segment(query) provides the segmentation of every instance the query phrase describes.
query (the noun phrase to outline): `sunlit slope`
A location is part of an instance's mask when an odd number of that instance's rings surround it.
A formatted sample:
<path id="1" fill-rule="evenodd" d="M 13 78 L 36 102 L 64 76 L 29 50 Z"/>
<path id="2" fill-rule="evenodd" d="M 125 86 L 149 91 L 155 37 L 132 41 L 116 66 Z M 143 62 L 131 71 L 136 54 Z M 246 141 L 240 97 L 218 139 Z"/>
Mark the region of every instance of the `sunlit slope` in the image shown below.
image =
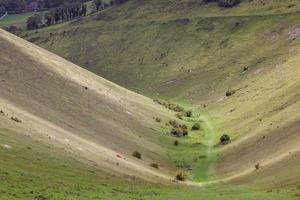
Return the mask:
<path id="1" fill-rule="evenodd" d="M 22 132 L 35 138 L 39 138 L 44 142 L 54 145 L 78 156 L 78 158 L 92 163 L 107 171 L 147 178 L 156 176 L 156 171 L 149 166 L 152 162 L 158 163 L 164 166 L 168 162 L 164 154 L 167 147 L 173 143 L 167 142 L 166 137 L 159 133 L 160 128 L 153 118 L 158 117 L 165 119 L 170 113 L 155 104 L 151 100 L 129 91 L 99 77 L 61 58 L 0 29 L 0 41 L 1 51 L 0 56 L 1 78 L 0 106 L 5 116 L 15 122 L 15 124 L 24 128 Z M 135 151 L 142 153 L 142 160 L 138 160 L 130 155 Z M 169 171 L 163 167 L 160 171 Z M 11 125 L 6 128 L 15 129 Z"/>
<path id="2" fill-rule="evenodd" d="M 300 42 L 299 1 L 283 1 L 261 0 L 245 1 L 233 8 L 220 8 L 215 4 L 201 4 L 199 0 L 139 1 L 133 0 L 121 6 L 74 21 L 22 35 L 27 39 L 76 63 L 85 68 L 126 87 L 156 98 L 167 98 L 182 103 L 190 103 L 197 108 L 202 108 L 214 118 L 218 127 L 212 151 L 217 151 L 220 156 L 215 167 L 217 178 L 239 178 L 239 182 L 255 183 L 259 181 L 269 186 L 288 183 L 297 184 L 299 171 L 298 167 L 299 123 L 299 48 Z M 225 133 L 231 135 L 232 143 L 223 148 L 217 145 L 220 136 Z M 230 89 L 236 93 L 229 97 L 224 96 Z M 254 170 L 257 163 L 261 165 L 260 170 Z"/>
<path id="3" fill-rule="evenodd" d="M 279 64 L 268 70 L 261 68 L 248 75 L 250 76 L 234 88 L 240 88 L 233 96 L 226 98 L 222 98 L 211 107 L 211 112 L 218 117 L 220 124 L 220 134 L 226 133 L 232 135 L 233 143 L 221 149 L 221 157 L 218 163 L 217 171 L 221 177 L 232 176 L 232 178 L 237 177 L 237 182 L 244 182 L 261 183 L 264 187 L 298 185 L 300 179 L 299 175 L 300 163 L 300 94 L 300 56 L 298 55 L 290 58 L 282 64 Z M 260 165 L 259 169 L 255 170 L 256 163 Z"/>
<path id="4" fill-rule="evenodd" d="M 219 95 L 223 94 L 235 84 L 244 79 L 240 75 L 245 67 L 254 70 L 260 66 L 271 67 L 296 54 L 299 43 L 299 1 L 284 2 L 280 1 L 246 1 L 234 8 L 220 8 L 215 4 L 201 4 L 199 0 L 173 1 L 131 1 L 118 7 L 75 21 L 59 25 L 22 35 L 27 39 L 78 64 L 83 67 L 127 88 L 149 95 L 159 95 L 165 97 L 179 99 L 188 99 L 195 103 L 205 102 L 209 103 L 209 97 L 215 98 Z M 287 8 L 289 4 L 295 4 L 291 8 Z"/>

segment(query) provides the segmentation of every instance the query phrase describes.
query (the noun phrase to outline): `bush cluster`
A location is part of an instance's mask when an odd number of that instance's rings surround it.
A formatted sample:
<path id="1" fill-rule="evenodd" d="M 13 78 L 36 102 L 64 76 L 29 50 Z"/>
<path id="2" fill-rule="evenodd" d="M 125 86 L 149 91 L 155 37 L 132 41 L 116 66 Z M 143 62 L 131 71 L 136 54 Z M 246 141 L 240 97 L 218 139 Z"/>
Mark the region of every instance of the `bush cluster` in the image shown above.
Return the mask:
<path id="1" fill-rule="evenodd" d="M 177 140 L 175 140 L 174 143 L 175 146 L 178 146 L 179 145 L 179 141 Z"/>
<path id="2" fill-rule="evenodd" d="M 192 111 L 186 111 L 186 117 L 192 117 Z"/>
<path id="3" fill-rule="evenodd" d="M 176 115 L 175 115 L 178 119 L 182 120 L 183 119 L 183 115 L 180 113 L 176 113 Z"/>
<path id="4" fill-rule="evenodd" d="M 155 121 L 159 123 L 163 120 L 162 119 L 157 117 L 156 119 L 155 117 Z"/>
<path id="5" fill-rule="evenodd" d="M 184 124 L 180 124 L 174 120 L 170 120 L 169 123 L 173 128 L 171 130 L 171 134 L 177 137 L 187 136 L 189 134 L 187 129 L 189 128 Z"/>
<path id="6" fill-rule="evenodd" d="M 218 6 L 221 7 L 233 7 L 241 3 L 241 0 L 203 0 L 203 2 L 207 3 L 214 2 L 218 3 Z"/>
<path id="7" fill-rule="evenodd" d="M 186 136 L 189 134 L 187 129 L 178 128 L 174 128 L 171 130 L 171 134 L 177 137 L 181 137 Z"/>
<path id="8" fill-rule="evenodd" d="M 200 130 L 201 127 L 199 123 L 195 123 L 192 127 L 192 130 Z"/>
<path id="9" fill-rule="evenodd" d="M 159 169 L 159 165 L 156 163 L 151 163 L 150 166 L 154 168 Z"/>
<path id="10" fill-rule="evenodd" d="M 228 97 L 233 95 L 237 92 L 234 90 L 229 90 L 227 91 L 226 92 L 226 96 Z"/>
<path id="11" fill-rule="evenodd" d="M 142 156 L 140 152 L 136 151 L 135 150 L 132 154 L 132 156 L 137 158 L 140 159 L 142 158 Z"/>
<path id="12" fill-rule="evenodd" d="M 185 109 L 180 106 L 176 104 L 169 102 L 161 100 L 157 100 L 157 99 L 153 101 L 169 109 L 170 110 L 177 112 L 183 112 L 184 110 Z"/>
<path id="13" fill-rule="evenodd" d="M 21 123 L 22 121 L 16 117 L 11 117 L 11 121 L 12 120 L 16 122 Z"/>

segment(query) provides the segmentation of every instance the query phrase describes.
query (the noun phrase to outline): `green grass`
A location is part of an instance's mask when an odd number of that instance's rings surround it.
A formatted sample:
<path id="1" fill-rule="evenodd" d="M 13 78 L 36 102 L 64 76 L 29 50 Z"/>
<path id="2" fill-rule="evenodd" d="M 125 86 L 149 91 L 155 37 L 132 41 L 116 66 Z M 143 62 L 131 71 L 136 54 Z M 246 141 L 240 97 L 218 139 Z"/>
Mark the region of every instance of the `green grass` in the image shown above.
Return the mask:
<path id="1" fill-rule="evenodd" d="M 179 146 L 175 147 L 173 143 L 175 138 L 168 136 L 169 128 L 162 126 L 160 130 L 163 134 L 157 138 L 168 149 L 167 154 L 174 165 L 185 170 L 190 164 L 193 168 L 189 178 L 195 181 L 208 181 L 216 178 L 214 170 L 220 156 L 216 152 L 217 147 L 211 147 L 209 140 L 217 144 L 221 133 L 227 133 L 235 140 L 246 134 L 270 132 L 269 124 L 276 120 L 280 126 L 289 120 L 289 116 L 299 116 L 296 108 L 291 112 L 273 112 L 274 109 L 287 102 L 294 102 L 290 97 L 296 97 L 298 84 L 297 73 L 293 73 L 296 67 L 291 67 L 284 71 L 287 75 L 286 79 L 277 67 L 298 53 L 299 39 L 289 40 L 289 33 L 299 26 L 299 5 L 295 0 L 296 6 L 288 9 L 285 2 L 273 1 L 261 5 L 259 1 L 248 1 L 233 9 L 221 9 L 212 4 L 202 7 L 190 0 L 170 2 L 162 1 L 134 1 L 101 14 L 96 13 L 83 19 L 57 25 L 42 29 L 38 33 L 24 32 L 24 36 L 28 33 L 27 39 L 38 38 L 35 42 L 39 45 L 56 53 L 103 77 L 150 97 L 170 99 L 184 105 L 188 110 L 192 104 L 197 105 L 193 109 L 195 116 L 191 119 L 184 118 L 182 122 L 191 127 L 194 122 L 201 121 L 202 131 L 192 131 L 189 137 L 179 139 Z M 97 198 L 117 199 L 152 199 L 291 199 L 297 199 L 297 190 L 291 186 L 288 191 L 283 189 L 268 192 L 261 188 L 239 187 L 221 184 L 202 188 L 176 188 L 122 181 L 119 179 L 105 178 L 104 183 L 99 176 L 83 173 L 75 177 L 73 164 L 67 164 L 68 168 L 57 170 L 67 174 L 64 188 L 57 198 L 90 199 L 96 198 L 100 194 L 104 194 Z M 228 89 L 239 89 L 236 94 L 227 99 L 222 99 Z M 58 162 L 47 161 L 40 171 Z M 83 188 L 80 194 L 69 193 L 78 187 Z M 240 74 L 245 66 L 250 68 L 249 73 Z M 37 181 L 35 186 L 39 192 L 42 181 Z M 56 187 L 57 176 L 49 185 Z M 45 195 L 52 195 L 54 190 L 46 190 Z M 5 185 L 5 190 L 17 188 Z M 15 182 L 21 178 L 13 175 Z M 205 109 L 198 109 L 204 105 L 209 106 Z M 16 187 L 21 187 L 21 182 L 17 182 Z M 259 123 L 259 118 L 263 118 L 263 123 Z M 24 188 L 17 192 L 20 196 Z M 49 174 L 57 173 L 50 170 Z M 86 180 L 92 180 L 90 185 Z M 291 66 L 298 66 L 293 62 Z M 263 73 L 256 73 L 261 69 Z M 72 183 L 79 183 L 76 187 Z M 294 89 L 289 85 L 295 85 Z"/>
<path id="2" fill-rule="evenodd" d="M 13 149 L 0 148 L 0 176 L 1 180 L 0 195 L 0 199 L 7 200 L 5 199 L 13 200 L 17 199 L 30 200 L 34 199 L 39 200 L 43 199 L 60 200 L 66 199 L 73 200 L 109 199 L 118 200 L 126 200 L 139 199 L 148 200 L 152 199 L 159 200 L 167 200 L 200 199 L 204 198 L 217 200 L 218 199 L 226 200 L 227 199 L 270 199 L 274 200 L 285 199 L 295 199 L 297 192 L 296 190 L 267 192 L 244 187 L 235 187 L 225 184 L 215 185 L 199 188 L 192 188 L 165 186 L 158 184 L 151 184 L 136 180 L 127 181 L 119 178 L 107 175 L 103 172 L 98 170 L 91 165 L 87 165 L 80 162 L 74 157 L 69 157 L 61 150 L 55 149 L 29 137 L 22 134 L 18 134 L 8 129 L 0 129 L 0 143 L 10 145 Z"/>
<path id="3" fill-rule="evenodd" d="M 27 20 L 30 16 L 34 15 L 34 12 L 31 12 L 29 13 L 15 14 L 9 15 L 2 20 L 0 22 L 0 28 L 4 28 L 10 26 L 17 26 L 17 27 L 25 29 L 26 28 L 26 24 Z"/>
<path id="4" fill-rule="evenodd" d="M 211 97 L 216 98 L 241 81 L 240 71 L 247 65 L 253 70 L 263 64 L 269 68 L 279 61 L 272 58 L 286 59 L 291 44 L 295 48 L 299 42 L 288 44 L 286 31 L 279 36 L 278 41 L 273 43 L 271 39 L 274 34 L 283 29 L 288 30 L 299 25 L 299 13 L 243 16 L 221 17 L 210 17 L 209 13 L 213 14 L 220 13 L 213 5 L 207 8 L 207 16 L 201 16 L 203 8 L 196 6 L 189 12 L 194 14 L 186 16 L 181 14 L 170 5 L 170 16 L 166 19 L 161 16 L 147 4 L 134 2 L 113 9 L 109 12 L 93 15 L 81 21 L 51 27 L 41 30 L 37 34 L 31 33 L 28 38 L 40 38 L 34 42 L 41 46 L 66 58 L 87 69 L 129 89 L 148 95 L 157 95 L 178 100 L 189 99 L 194 103 L 210 102 L 206 94 L 214 92 Z M 151 19 L 135 16 L 145 11 L 150 12 Z M 48 32 L 57 33 L 56 36 L 50 37 Z M 64 31 L 68 32 L 68 36 L 59 33 Z M 186 25 L 181 19 L 189 19 Z M 133 13 L 130 17 L 126 17 L 127 12 Z M 76 31 L 79 26 L 81 31 Z M 266 44 L 261 47 L 261 43 Z"/>
<path id="5" fill-rule="evenodd" d="M 7 16 L 2 20 L 0 20 L 0 28 L 5 28 L 11 26 L 16 26 L 19 28 L 26 29 L 27 19 L 35 14 L 35 12 L 28 12 L 26 13 L 16 14 L 12 14 Z M 87 6 L 87 14 L 89 14 L 92 12 L 93 8 L 93 6 L 92 1 L 89 1 L 85 3 Z"/>
<path id="6" fill-rule="evenodd" d="M 204 182 L 212 180 L 215 178 L 214 165 L 217 160 L 218 156 L 216 152 L 215 146 L 218 142 L 219 135 L 218 130 L 218 126 L 216 120 L 211 116 L 205 110 L 198 108 L 193 107 L 186 103 L 182 101 L 178 103 L 187 110 L 191 110 L 194 116 L 190 117 L 184 117 L 183 120 L 177 120 L 179 123 L 187 125 L 189 130 L 189 136 L 182 138 L 177 138 L 179 145 L 171 148 L 171 151 L 169 151 L 169 156 L 176 166 L 185 170 L 191 166 L 193 169 L 190 174 L 190 178 L 194 181 L 200 182 Z M 197 122 L 201 124 L 201 130 L 192 130 L 192 125 Z"/>
<path id="7" fill-rule="evenodd" d="M 204 142 L 206 143 L 207 147 L 206 152 L 204 152 L 204 154 L 206 153 L 206 157 L 202 159 L 199 159 L 195 166 L 194 175 L 193 173 L 194 180 L 199 181 L 208 181 L 214 178 L 214 171 L 213 166 L 214 164 L 217 160 L 217 154 L 214 148 L 215 144 L 218 142 L 216 138 L 218 138 L 217 128 L 217 124 L 207 113 L 203 112 L 198 112 L 198 113 L 194 111 L 194 113 L 200 115 L 199 119 L 202 121 L 201 125 L 204 131 Z"/>

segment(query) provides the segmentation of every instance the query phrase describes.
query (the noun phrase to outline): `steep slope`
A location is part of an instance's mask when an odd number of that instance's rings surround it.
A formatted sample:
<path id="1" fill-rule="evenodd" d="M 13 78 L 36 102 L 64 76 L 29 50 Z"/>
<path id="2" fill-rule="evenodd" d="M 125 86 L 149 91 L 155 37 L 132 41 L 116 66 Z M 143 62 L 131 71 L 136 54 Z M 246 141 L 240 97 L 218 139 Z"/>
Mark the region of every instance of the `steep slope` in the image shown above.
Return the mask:
<path id="1" fill-rule="evenodd" d="M 12 35 L 0 29 L 0 40 L 1 92 L 0 103 L 3 114 L 2 121 L 10 117 L 12 122 L 2 127 L 15 130 L 14 124 L 20 133 L 34 138 L 38 138 L 46 144 L 57 146 L 74 155 L 78 155 L 78 159 L 99 166 L 102 170 L 119 174 L 123 174 L 153 180 L 160 174 L 149 166 L 152 162 L 159 163 L 163 166 L 168 166 L 168 159 L 165 155 L 168 146 L 167 137 L 159 133 L 161 129 L 152 117 L 159 117 L 165 120 L 171 113 L 160 107 L 151 100 L 120 87 L 72 64 L 61 58 Z M 142 153 L 143 160 L 134 159 L 131 155 L 135 150 Z M 162 167 L 161 171 L 168 172 L 168 168 Z"/>
<path id="2" fill-rule="evenodd" d="M 233 8 L 220 8 L 215 4 L 204 4 L 194 0 L 144 1 L 131 1 L 119 7 L 115 7 L 108 12 L 96 13 L 83 19 L 47 28 L 28 34 L 25 38 L 74 62 L 85 68 L 126 87 L 156 98 L 166 98 L 190 104 L 197 110 L 203 107 L 214 118 L 219 127 L 216 131 L 214 144 L 218 144 L 220 135 L 227 133 L 232 137 L 233 143 L 224 148 L 216 145 L 211 149 L 220 155 L 215 167 L 219 177 L 236 181 L 240 183 L 255 183 L 259 182 L 263 185 L 274 186 L 291 184 L 298 185 L 299 145 L 299 75 L 299 26 L 299 1 L 261 1 L 257 0 L 245 1 Z M 234 90 L 235 94 L 229 97 L 224 96 L 228 90 Z M 259 162 L 262 166 L 259 171 L 255 171 L 253 166 Z"/>
<path id="3" fill-rule="evenodd" d="M 126 198 L 131 199 L 137 197 L 141 194 L 149 199 L 167 199 L 175 195 L 177 199 L 196 198 L 202 196 L 207 198 L 214 196 L 216 192 L 230 191 L 228 198 L 239 198 L 246 195 L 251 189 L 235 189 L 230 186 L 214 186 L 205 193 L 201 194 L 202 190 L 182 188 L 183 191 L 162 185 L 154 185 L 139 181 L 142 179 L 150 181 L 170 184 L 169 179 L 173 178 L 175 171 L 168 170 L 174 170 L 166 154 L 173 142 L 170 136 L 160 135 L 161 128 L 153 121 L 153 116 L 160 117 L 164 120 L 171 118 L 173 114 L 160 107 L 151 100 L 131 92 L 82 69 L 63 59 L 4 31 L 1 29 L 0 40 L 1 52 L 0 56 L 1 78 L 0 152 L 1 158 L 0 164 L 1 168 L 0 173 L 2 183 L 0 191 L 0 198 L 7 199 L 45 199 L 49 198 L 60 199 L 70 198 L 79 199 L 103 198 L 112 199 Z M 131 154 L 135 150 L 142 152 L 142 161 L 131 158 Z M 161 169 L 157 170 L 149 167 L 152 162 L 159 163 Z M 257 196 L 263 197 L 268 195 L 264 192 L 254 191 Z"/>
<path id="4" fill-rule="evenodd" d="M 235 84 L 241 81 L 240 73 L 247 66 L 251 71 L 262 65 L 269 67 L 277 64 L 298 52 L 297 47 L 299 43 L 299 1 L 286 2 L 274 1 L 245 1 L 237 7 L 225 9 L 212 4 L 204 4 L 197 0 L 182 1 L 172 0 L 170 1 L 131 1 L 121 6 L 72 22 L 54 26 L 24 35 L 29 40 L 76 63 L 81 66 L 127 88 L 149 95 L 160 95 L 164 97 L 179 99 L 187 99 L 195 103 L 204 102 L 209 103 L 207 96 L 208 92 L 214 98 L 218 95 L 223 94 Z M 290 4 L 295 6 L 288 8 Z M 212 89 L 216 92 L 211 94 Z"/>
<path id="5" fill-rule="evenodd" d="M 289 59 L 282 64 L 275 66 L 270 70 L 263 68 L 258 69 L 244 81 L 239 84 L 236 88 L 240 87 L 236 94 L 228 98 L 223 98 L 211 108 L 211 112 L 218 117 L 221 124 L 220 129 L 221 133 L 229 133 L 234 141 L 231 145 L 222 149 L 222 155 L 219 161 L 218 166 L 219 175 L 224 177 L 246 175 L 245 180 L 256 183 L 258 182 L 266 187 L 295 185 L 299 184 L 300 134 L 299 123 L 300 125 L 300 65 L 299 67 L 300 56 L 298 55 Z M 257 171 L 254 166 L 259 163 L 261 168 Z"/>

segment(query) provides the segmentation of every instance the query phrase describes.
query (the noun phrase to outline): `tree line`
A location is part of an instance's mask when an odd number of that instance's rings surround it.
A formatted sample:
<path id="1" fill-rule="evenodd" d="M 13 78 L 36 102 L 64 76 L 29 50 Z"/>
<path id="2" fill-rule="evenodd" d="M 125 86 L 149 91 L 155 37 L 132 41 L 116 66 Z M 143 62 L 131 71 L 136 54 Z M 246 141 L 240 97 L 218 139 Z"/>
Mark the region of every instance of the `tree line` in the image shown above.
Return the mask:
<path id="1" fill-rule="evenodd" d="M 71 20 L 77 17 L 84 16 L 87 14 L 87 7 L 85 4 L 77 3 L 71 3 L 67 4 L 64 4 L 64 5 L 57 8 L 51 10 L 44 15 L 46 21 L 46 25 L 50 26 L 51 25 L 58 23 L 61 21 L 66 21 Z"/>
<path id="2" fill-rule="evenodd" d="M 0 17 L 6 13 L 6 10 L 4 6 L 0 6 Z"/>
<path id="3" fill-rule="evenodd" d="M 219 3 L 217 4 L 221 7 L 232 7 L 237 5 L 241 3 L 242 0 L 203 0 L 203 2 L 208 3 L 212 2 Z"/>
<path id="4" fill-rule="evenodd" d="M 80 17 L 85 16 L 87 13 L 87 8 L 86 4 L 80 2 L 77 2 L 73 3 L 66 3 L 58 7 L 50 9 L 51 10 L 47 12 L 43 15 L 39 13 L 36 14 L 32 16 L 27 19 L 27 29 L 30 30 L 41 28 L 41 27 L 53 25 L 58 23 L 67 21 Z M 97 11 L 105 9 L 109 7 L 127 2 L 129 0 L 112 0 L 108 2 L 101 0 L 93 0 L 92 2 L 94 6 Z"/>
<path id="5" fill-rule="evenodd" d="M 126 2 L 129 0 L 112 0 L 108 2 L 103 0 L 93 0 L 92 3 L 93 3 L 95 8 L 97 11 L 102 10 L 108 7 L 112 7 L 110 6 L 121 4 Z"/>
<path id="6" fill-rule="evenodd" d="M 27 29 L 29 30 L 36 29 L 40 28 L 44 26 L 48 26 L 62 22 L 71 20 L 78 17 L 87 15 L 87 5 L 79 2 L 75 2 L 77 3 L 66 3 L 56 8 L 51 9 L 43 15 L 43 14 L 38 13 L 32 16 L 27 19 Z"/>
<path id="7" fill-rule="evenodd" d="M 40 11 L 47 10 L 49 9 L 58 7 L 66 3 L 74 3 L 78 2 L 82 3 L 87 1 L 89 0 L 0 0 L 0 8 L 4 10 L 10 14 L 15 14 L 24 12 L 28 11 L 28 7 L 33 6 L 35 11 Z"/>

